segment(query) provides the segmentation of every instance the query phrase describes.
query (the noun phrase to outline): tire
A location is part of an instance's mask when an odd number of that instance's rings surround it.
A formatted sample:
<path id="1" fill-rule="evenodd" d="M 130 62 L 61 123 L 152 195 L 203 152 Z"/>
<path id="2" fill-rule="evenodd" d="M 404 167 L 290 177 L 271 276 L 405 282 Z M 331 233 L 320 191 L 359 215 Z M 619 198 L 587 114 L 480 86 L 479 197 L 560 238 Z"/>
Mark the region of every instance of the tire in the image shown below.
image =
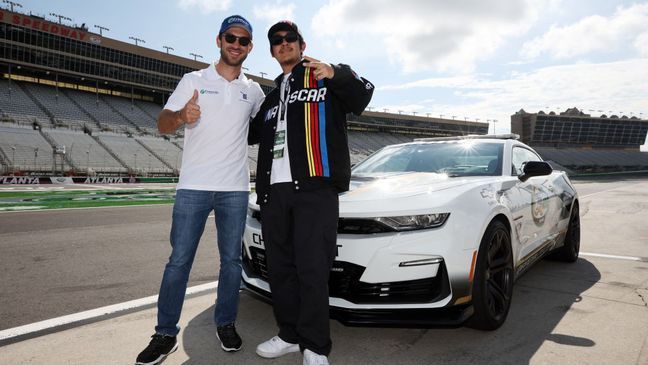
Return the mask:
<path id="1" fill-rule="evenodd" d="M 512 299 L 514 276 L 513 260 L 510 233 L 506 226 L 501 222 L 496 220 L 489 225 L 481 241 L 478 253 L 472 291 L 472 298 L 474 313 L 468 323 L 469 327 L 482 330 L 494 330 L 500 327 L 506 320 Z"/>
<path id="2" fill-rule="evenodd" d="M 579 205 L 575 202 L 571 213 L 567 231 L 565 235 L 563 246 L 554 251 L 549 257 L 554 260 L 559 261 L 572 263 L 578 260 L 580 245 L 580 226 Z"/>

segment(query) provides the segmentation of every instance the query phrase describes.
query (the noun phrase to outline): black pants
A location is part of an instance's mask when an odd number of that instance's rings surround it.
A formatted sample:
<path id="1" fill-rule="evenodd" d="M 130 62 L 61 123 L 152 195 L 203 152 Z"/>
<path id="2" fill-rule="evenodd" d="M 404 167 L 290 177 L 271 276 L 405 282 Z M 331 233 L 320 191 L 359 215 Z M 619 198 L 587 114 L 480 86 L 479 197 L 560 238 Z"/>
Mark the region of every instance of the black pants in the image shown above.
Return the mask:
<path id="1" fill-rule="evenodd" d="M 261 207 L 262 231 L 266 249 L 270 288 L 272 292 L 274 314 L 279 328 L 279 337 L 287 342 L 299 344 L 302 350 L 307 349 L 319 354 L 328 355 L 331 349 L 328 296 L 328 283 L 331 267 L 335 256 L 337 227 L 339 212 L 338 194 L 334 188 L 325 188 L 312 191 L 295 191 L 293 183 L 281 183 L 272 185 L 267 203 Z"/>

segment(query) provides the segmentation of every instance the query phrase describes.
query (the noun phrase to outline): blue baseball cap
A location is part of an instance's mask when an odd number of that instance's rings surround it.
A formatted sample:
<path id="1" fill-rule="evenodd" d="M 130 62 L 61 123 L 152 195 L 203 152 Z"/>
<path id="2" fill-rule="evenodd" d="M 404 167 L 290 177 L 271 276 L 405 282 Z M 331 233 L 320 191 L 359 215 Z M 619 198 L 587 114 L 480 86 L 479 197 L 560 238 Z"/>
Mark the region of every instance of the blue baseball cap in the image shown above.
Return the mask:
<path id="1" fill-rule="evenodd" d="M 238 27 L 242 28 L 248 32 L 252 39 L 252 27 L 250 23 L 243 17 L 239 15 L 233 15 L 224 19 L 219 32 L 219 37 L 223 33 L 228 29 L 232 27 Z"/>

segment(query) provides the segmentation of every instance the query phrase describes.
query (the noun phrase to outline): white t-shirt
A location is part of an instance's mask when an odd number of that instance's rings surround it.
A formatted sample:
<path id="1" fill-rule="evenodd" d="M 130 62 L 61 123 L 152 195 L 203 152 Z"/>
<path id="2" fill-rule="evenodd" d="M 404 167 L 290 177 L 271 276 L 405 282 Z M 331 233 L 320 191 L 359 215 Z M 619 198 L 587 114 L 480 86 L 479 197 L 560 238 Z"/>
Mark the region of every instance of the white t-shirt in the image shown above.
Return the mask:
<path id="1" fill-rule="evenodd" d="M 280 95 L 279 116 L 275 133 L 271 178 L 271 184 L 273 184 L 292 181 L 288 148 L 287 118 L 288 96 L 290 93 L 289 81 L 291 74 L 285 74 L 280 89 Z"/>
<path id="2" fill-rule="evenodd" d="M 229 82 L 217 73 L 214 62 L 208 68 L 185 74 L 163 108 L 175 111 L 182 109 L 192 96 L 195 89 L 199 94 L 197 103 L 200 107 L 201 116 L 194 125 L 185 125 L 184 145 L 181 170 L 177 189 L 184 189 L 214 191 L 249 191 L 249 169 L 247 155 L 247 138 L 250 118 L 256 115 L 264 99 L 264 95 L 258 83 L 248 79 L 242 72 L 237 79 Z"/>

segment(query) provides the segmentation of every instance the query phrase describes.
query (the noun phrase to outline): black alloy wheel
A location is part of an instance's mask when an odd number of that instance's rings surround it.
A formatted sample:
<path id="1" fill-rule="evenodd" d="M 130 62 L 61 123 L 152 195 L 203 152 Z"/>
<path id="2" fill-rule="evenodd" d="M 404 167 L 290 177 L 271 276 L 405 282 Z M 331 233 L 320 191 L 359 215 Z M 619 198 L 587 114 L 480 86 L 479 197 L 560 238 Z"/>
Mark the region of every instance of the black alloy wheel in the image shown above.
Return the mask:
<path id="1" fill-rule="evenodd" d="M 510 234 L 506 226 L 501 221 L 493 221 L 488 228 L 482 239 L 478 253 L 473 286 L 473 293 L 472 300 L 475 313 L 468 323 L 470 327 L 483 330 L 494 330 L 500 327 L 505 321 L 509 311 L 513 292 L 514 272 Z"/>
<path id="2" fill-rule="evenodd" d="M 579 206 L 577 202 L 575 202 L 571 212 L 568 226 L 563 245 L 549 256 L 550 258 L 559 261 L 572 263 L 578 260 L 580 245 L 580 225 Z"/>

